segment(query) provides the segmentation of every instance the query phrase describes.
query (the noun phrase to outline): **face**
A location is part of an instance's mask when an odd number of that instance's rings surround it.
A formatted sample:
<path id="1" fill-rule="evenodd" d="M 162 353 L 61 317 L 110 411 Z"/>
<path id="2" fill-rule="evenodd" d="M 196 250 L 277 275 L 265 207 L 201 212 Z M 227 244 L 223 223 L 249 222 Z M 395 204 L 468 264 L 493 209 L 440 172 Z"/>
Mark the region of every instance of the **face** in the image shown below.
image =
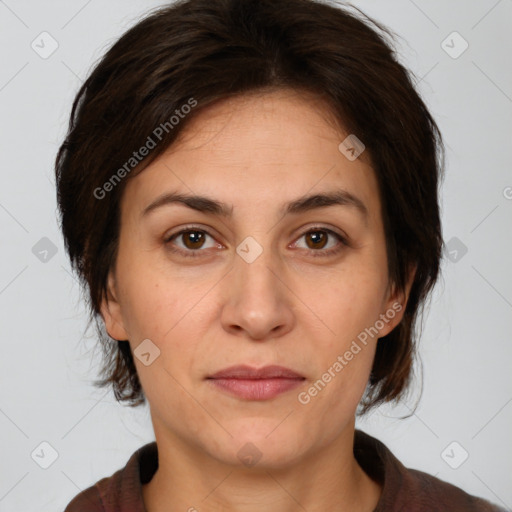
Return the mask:
<path id="1" fill-rule="evenodd" d="M 236 465 L 243 446 L 250 442 L 262 455 L 261 463 L 279 468 L 324 449 L 346 430 L 353 428 L 354 413 L 367 384 L 378 338 L 387 334 L 400 322 L 406 297 L 393 293 L 388 284 L 386 248 L 377 183 L 365 153 L 351 161 L 337 148 L 347 135 L 329 123 L 327 107 L 314 99 L 283 90 L 262 95 L 252 95 L 222 102 L 203 110 L 167 152 L 127 183 L 121 203 L 121 226 L 118 259 L 109 279 L 110 293 L 101 310 L 109 333 L 114 339 L 128 339 L 134 352 L 145 339 L 143 360 L 135 357 L 136 368 L 149 403 L 156 437 L 223 462 Z M 268 394 L 257 397 L 235 394 L 220 385 L 234 382 L 209 380 L 216 372 L 235 365 L 247 365 L 256 369 L 275 364 L 295 371 L 302 379 L 265 381 Z M 193 203 L 156 201 L 170 193 L 210 199 Z M 306 197 L 324 195 L 328 199 L 304 201 Z M 254 380 L 243 389 L 254 392 Z"/>

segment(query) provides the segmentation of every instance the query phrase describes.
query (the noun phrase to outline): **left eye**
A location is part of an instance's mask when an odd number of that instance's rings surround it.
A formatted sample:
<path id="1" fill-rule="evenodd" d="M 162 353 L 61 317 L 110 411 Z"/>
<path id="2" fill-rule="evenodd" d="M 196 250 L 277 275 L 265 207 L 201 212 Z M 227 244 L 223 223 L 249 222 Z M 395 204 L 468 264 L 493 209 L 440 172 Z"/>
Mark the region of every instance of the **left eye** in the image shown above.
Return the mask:
<path id="1" fill-rule="evenodd" d="M 332 253 L 340 249 L 339 244 L 346 245 L 345 239 L 337 233 L 331 230 L 324 228 L 320 229 L 316 228 L 303 234 L 299 239 L 305 238 L 306 247 L 302 246 L 301 248 L 315 252 Z M 329 240 L 334 238 L 338 240 L 338 244 L 334 243 L 329 244 Z M 299 246 L 298 241 L 293 245 Z"/>

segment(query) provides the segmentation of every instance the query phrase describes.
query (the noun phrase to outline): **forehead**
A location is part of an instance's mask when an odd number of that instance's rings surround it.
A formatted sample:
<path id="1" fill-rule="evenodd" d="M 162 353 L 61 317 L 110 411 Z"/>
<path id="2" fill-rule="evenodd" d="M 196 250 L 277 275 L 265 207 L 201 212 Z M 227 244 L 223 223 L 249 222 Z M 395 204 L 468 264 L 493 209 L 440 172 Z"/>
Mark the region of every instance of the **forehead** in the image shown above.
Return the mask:
<path id="1" fill-rule="evenodd" d="M 272 203 L 276 205 L 305 194 L 342 188 L 363 200 L 370 210 L 378 209 L 377 185 L 368 154 L 363 153 L 352 162 L 339 150 L 339 145 L 348 135 L 336 122 L 327 105 L 314 96 L 287 90 L 280 90 L 263 94 L 255 94 L 224 100 L 203 109 L 189 123 L 172 146 L 140 173 L 130 179 L 124 192 L 123 204 L 128 209 L 141 211 L 165 190 L 212 196 L 227 204 L 234 205 L 235 210 L 246 207 L 250 203 L 266 208 Z"/>

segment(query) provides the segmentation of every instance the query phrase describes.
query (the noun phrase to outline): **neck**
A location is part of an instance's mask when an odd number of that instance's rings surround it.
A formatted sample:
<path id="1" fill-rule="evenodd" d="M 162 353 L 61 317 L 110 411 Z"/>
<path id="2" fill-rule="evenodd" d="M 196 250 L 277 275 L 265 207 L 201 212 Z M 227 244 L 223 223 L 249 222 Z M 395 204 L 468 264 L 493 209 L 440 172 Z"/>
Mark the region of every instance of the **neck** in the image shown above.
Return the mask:
<path id="1" fill-rule="evenodd" d="M 159 459 L 159 466 L 151 481 L 142 487 L 143 497 L 147 512 L 162 512 L 170 510 L 198 511 L 205 512 L 222 510 L 228 512 L 259 512 L 263 509 L 267 512 L 295 512 L 299 510 L 318 512 L 326 510 L 349 510 L 353 512 L 373 512 L 381 495 L 381 485 L 373 481 L 360 467 L 353 454 L 354 428 L 352 423 L 334 442 L 285 467 L 242 467 L 223 464 L 216 459 L 195 451 L 193 447 L 182 445 L 164 436 L 157 440 Z"/>

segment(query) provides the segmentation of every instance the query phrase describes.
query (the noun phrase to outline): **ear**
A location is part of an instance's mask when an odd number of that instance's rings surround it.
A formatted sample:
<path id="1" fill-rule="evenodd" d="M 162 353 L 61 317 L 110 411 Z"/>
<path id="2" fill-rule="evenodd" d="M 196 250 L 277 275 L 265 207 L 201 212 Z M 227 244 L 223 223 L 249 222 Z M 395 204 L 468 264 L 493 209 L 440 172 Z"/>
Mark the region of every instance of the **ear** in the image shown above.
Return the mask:
<path id="1" fill-rule="evenodd" d="M 387 293 L 387 297 L 383 304 L 383 309 L 380 317 L 384 322 L 384 327 L 379 330 L 379 338 L 387 335 L 400 323 L 404 315 L 411 288 L 416 274 L 417 267 L 416 265 L 412 265 L 409 270 L 405 290 L 401 291 L 397 290 L 395 286 L 388 286 Z"/>
<path id="2" fill-rule="evenodd" d="M 118 296 L 115 285 L 115 278 L 113 272 L 110 270 L 108 277 L 107 294 L 107 298 L 103 297 L 100 308 L 101 314 L 105 323 L 106 330 L 110 337 L 116 340 L 130 340 L 126 329 L 124 323 L 120 304 L 118 300 Z"/>

